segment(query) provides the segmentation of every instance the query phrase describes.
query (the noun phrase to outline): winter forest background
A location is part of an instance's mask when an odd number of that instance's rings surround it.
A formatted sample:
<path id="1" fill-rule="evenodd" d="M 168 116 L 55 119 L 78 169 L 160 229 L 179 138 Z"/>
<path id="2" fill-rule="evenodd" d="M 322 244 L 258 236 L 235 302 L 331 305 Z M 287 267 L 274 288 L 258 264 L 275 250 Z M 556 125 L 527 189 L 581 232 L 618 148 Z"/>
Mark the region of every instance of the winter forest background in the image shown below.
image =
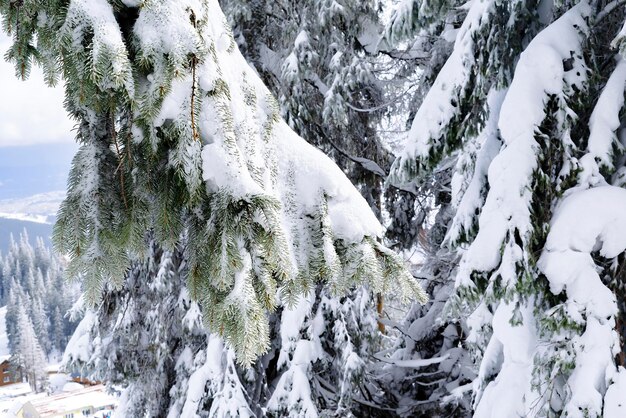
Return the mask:
<path id="1" fill-rule="evenodd" d="M 23 164 L 36 154 L 0 146 L 0 304 L 6 307 L 6 327 L 13 361 L 35 389 L 46 388 L 45 363 L 57 357 L 68 371 L 106 383 L 120 398 L 117 417 L 626 417 L 626 153 L 626 0 L 0 0 L 7 58 L 18 79 L 34 74 L 62 93 L 71 124 L 53 108 L 39 109 L 54 119 L 30 122 L 37 133 L 74 127 L 78 149 L 58 153 L 57 165 Z M 35 110 L 39 89 L 19 90 L 3 75 L 1 87 Z M 0 145 L 16 145 L 21 139 L 0 116 Z M 44 191 L 33 174 L 38 170 L 53 179 Z M 8 121 L 18 115 L 10 104 L 0 108 Z M 68 175 L 59 162 L 75 153 Z"/>

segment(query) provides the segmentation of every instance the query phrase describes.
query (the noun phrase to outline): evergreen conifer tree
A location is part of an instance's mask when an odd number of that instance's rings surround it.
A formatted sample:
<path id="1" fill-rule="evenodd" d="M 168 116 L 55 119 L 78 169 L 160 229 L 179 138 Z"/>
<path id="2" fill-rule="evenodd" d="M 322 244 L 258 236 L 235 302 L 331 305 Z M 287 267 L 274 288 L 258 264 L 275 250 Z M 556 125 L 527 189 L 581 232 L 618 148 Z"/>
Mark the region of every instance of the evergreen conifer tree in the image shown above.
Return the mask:
<path id="1" fill-rule="evenodd" d="M 52 337 L 51 344 L 55 347 L 61 348 L 66 346 L 68 339 L 69 339 L 66 331 L 65 322 L 58 305 L 57 305 L 52 312 L 51 323 L 51 331 L 50 333 Z"/>
<path id="2" fill-rule="evenodd" d="M 18 330 L 19 338 L 15 353 L 12 357 L 11 363 L 18 367 L 19 371 L 23 373 L 34 392 L 42 392 L 47 386 L 46 360 L 45 355 L 35 331 L 32 323 L 26 312 L 24 307 L 20 305 L 18 316 Z"/>
<path id="3" fill-rule="evenodd" d="M 462 24 L 455 34 L 454 46 L 441 68 L 436 68 L 414 120 L 407 146 L 395 163 L 390 180 L 400 184 L 420 184 L 452 158 L 456 161 L 451 200 L 454 214 L 448 225 L 444 244 L 457 253 L 450 266 L 454 273 L 456 290 L 445 310 L 453 318 L 466 317 L 467 343 L 473 346 L 480 366 L 474 385 L 474 417 L 528 416 L 617 417 L 624 415 L 622 398 L 624 383 L 623 342 L 616 331 L 616 321 L 624 315 L 616 299 L 624 285 L 621 269 L 625 241 L 617 236 L 624 223 L 622 178 L 623 164 L 620 120 L 623 116 L 625 75 L 619 49 L 623 45 L 624 5 L 619 2 L 583 0 L 554 2 L 477 0 L 455 10 Z M 398 20 L 392 31 L 414 30 L 413 20 L 423 17 L 434 27 L 444 28 L 452 2 L 408 1 L 401 4 L 410 20 Z"/>
<path id="4" fill-rule="evenodd" d="M 186 283 L 188 264 L 184 258 L 184 242 L 173 251 L 164 251 L 153 241 L 143 258 L 134 262 L 122 289 L 106 291 L 102 307 L 95 311 L 88 309 L 65 353 L 64 363 L 69 370 L 110 384 L 115 388 L 123 387 L 119 413 L 128 416 L 194 416 L 203 412 L 211 416 L 301 416 L 306 411 L 309 416 L 344 415 L 354 412 L 357 416 L 370 413 L 372 409 L 366 390 L 374 390 L 364 377 L 364 368 L 380 337 L 369 291 L 363 288 L 344 298 L 328 297 L 320 284 L 308 297 L 300 299 L 293 308 L 282 308 L 270 317 L 272 348 L 249 368 L 241 367 L 237 362 L 234 351 L 215 333 L 203 326 L 201 307 L 192 300 Z"/>
<path id="5" fill-rule="evenodd" d="M 172 411 L 173 416 L 180 416 L 179 404 L 184 404 L 187 396 L 186 388 L 180 391 L 174 388 L 185 380 L 179 376 L 182 362 L 192 362 L 189 366 L 193 371 L 193 359 L 206 349 L 207 331 L 202 327 L 200 312 L 196 303 L 191 301 L 185 281 L 187 270 L 179 247 L 172 252 L 162 250 L 152 241 L 148 250 L 142 259 L 134 261 L 121 289 L 106 291 L 102 306 L 96 312 L 85 305 L 86 313 L 72 338 L 64 355 L 64 365 L 74 371 L 125 389 L 121 397 L 120 414 L 127 416 L 166 416 Z"/>
<path id="6" fill-rule="evenodd" d="M 18 314 L 18 310 L 20 305 L 19 294 L 15 280 L 12 279 L 8 293 L 7 302 L 7 312 L 5 316 L 5 326 L 8 339 L 8 347 L 11 352 L 15 352 L 18 334 L 17 332 Z"/>

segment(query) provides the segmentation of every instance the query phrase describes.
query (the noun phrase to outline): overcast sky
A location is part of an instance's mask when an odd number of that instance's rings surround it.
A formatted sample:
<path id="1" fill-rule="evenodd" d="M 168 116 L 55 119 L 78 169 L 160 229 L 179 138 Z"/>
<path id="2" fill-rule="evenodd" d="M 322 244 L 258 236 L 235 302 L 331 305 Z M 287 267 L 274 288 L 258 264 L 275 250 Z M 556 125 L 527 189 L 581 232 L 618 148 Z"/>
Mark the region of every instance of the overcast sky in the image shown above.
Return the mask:
<path id="1" fill-rule="evenodd" d="M 45 85 L 41 69 L 34 68 L 28 80 L 23 82 L 16 78 L 13 66 L 4 60 L 4 55 L 9 46 L 10 39 L 0 32 L 0 147 L 49 143 L 69 143 L 73 141 L 72 123 L 66 115 L 63 105 L 63 90 L 61 85 L 51 89 Z"/>

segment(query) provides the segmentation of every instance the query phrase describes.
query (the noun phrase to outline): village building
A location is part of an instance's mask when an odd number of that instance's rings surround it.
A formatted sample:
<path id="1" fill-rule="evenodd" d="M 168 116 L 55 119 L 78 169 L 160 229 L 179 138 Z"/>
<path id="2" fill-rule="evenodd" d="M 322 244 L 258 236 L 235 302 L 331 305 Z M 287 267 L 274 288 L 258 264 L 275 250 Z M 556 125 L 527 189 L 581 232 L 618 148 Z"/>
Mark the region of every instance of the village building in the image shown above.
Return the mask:
<path id="1" fill-rule="evenodd" d="M 103 385 L 96 385 L 79 390 L 70 392 L 66 392 L 29 401 L 25 403 L 17 413 L 17 418 L 77 418 L 90 417 L 99 412 L 106 413 L 115 409 L 118 402 L 117 398 L 107 393 Z"/>
<path id="2" fill-rule="evenodd" d="M 0 386 L 4 386 L 15 383 L 21 382 L 21 378 L 17 374 L 11 367 L 10 359 L 11 355 L 4 355 L 0 357 Z"/>

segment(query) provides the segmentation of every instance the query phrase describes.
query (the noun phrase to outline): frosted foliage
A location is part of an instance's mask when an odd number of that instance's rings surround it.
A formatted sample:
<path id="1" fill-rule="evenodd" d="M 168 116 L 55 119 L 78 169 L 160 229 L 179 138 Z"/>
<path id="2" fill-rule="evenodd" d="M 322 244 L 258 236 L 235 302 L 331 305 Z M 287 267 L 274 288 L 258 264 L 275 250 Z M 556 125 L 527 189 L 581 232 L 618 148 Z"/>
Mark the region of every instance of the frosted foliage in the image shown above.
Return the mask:
<path id="1" fill-rule="evenodd" d="M 215 59 L 208 59 L 206 63 L 198 68 L 199 86 L 209 92 L 214 88 L 218 77 L 227 84 L 231 99 L 223 104 L 217 99 L 208 99 L 200 114 L 199 128 L 201 137 L 208 143 L 203 149 L 203 177 L 210 187 L 231 189 L 234 196 L 240 197 L 248 194 L 265 193 L 281 198 L 280 193 L 292 196 L 300 213 L 312 213 L 320 204 L 323 196 L 327 196 L 330 221 L 336 238 L 345 240 L 349 243 L 361 241 L 365 236 L 376 236 L 382 233 L 382 228 L 364 200 L 339 169 L 326 157 L 299 137 L 281 121 L 272 122 L 276 116 L 274 99 L 251 70 L 241 55 L 232 44 L 229 29 L 224 26 L 223 17 L 214 4 L 215 13 L 210 26 L 214 34 Z M 170 97 L 187 96 L 189 86 L 181 86 L 170 93 Z M 222 121 L 215 121 L 214 108 L 223 105 L 227 106 Z M 162 111 L 161 118 L 176 118 L 175 114 L 166 114 Z M 234 106 L 250 100 L 253 106 Z M 172 111 L 177 111 L 177 106 L 171 106 Z M 244 137 L 234 135 L 241 132 Z M 278 126 L 271 129 L 273 122 Z"/>
<path id="2" fill-rule="evenodd" d="M 111 6 L 106 0 L 75 0 L 70 2 L 61 35 L 72 40 L 72 47 L 83 50 L 82 40 L 89 34 L 93 33 L 93 48 L 89 51 L 90 59 L 85 65 L 92 64 L 87 70 L 94 81 L 104 90 L 111 88 L 125 88 L 129 94 L 133 94 L 134 86 L 131 67 L 126 48 Z"/>
<path id="3" fill-rule="evenodd" d="M 443 15 L 456 7 L 461 6 L 464 2 L 461 0 L 402 0 L 394 7 L 388 28 L 388 36 L 392 42 L 396 43 L 412 35 L 419 30 L 430 24 L 438 19 Z"/>
<path id="4" fill-rule="evenodd" d="M 151 243 L 151 250 L 143 259 L 134 261 L 123 290 L 107 293 L 107 307 L 96 313 L 87 311 L 65 353 L 64 360 L 67 369 L 85 376 L 108 382 L 114 390 L 121 390 L 120 406 L 117 411 L 118 416 L 216 417 L 301 416 L 307 411 L 308 416 L 342 415 L 352 410 L 352 397 L 358 396 L 365 360 L 376 349 L 375 342 L 379 339 L 373 301 L 369 291 L 361 288 L 342 300 L 331 296 L 318 284 L 315 293 L 299 299 L 291 308 L 284 307 L 280 315 L 271 315 L 270 328 L 277 333 L 269 353 L 247 368 L 241 367 L 232 348 L 228 347 L 223 339 L 203 326 L 201 308 L 191 300 L 185 283 L 188 266 L 179 249 L 172 253 L 163 251 Z M 321 383 L 332 388 L 336 394 L 320 388 Z"/>
<path id="5" fill-rule="evenodd" d="M 280 348 L 277 354 L 277 368 L 281 373 L 276 383 L 276 387 L 267 403 L 267 412 L 273 416 L 306 417 L 326 416 L 329 412 L 342 416 L 349 413 L 353 397 L 359 396 L 359 389 L 367 383 L 359 380 L 366 378 L 364 370 L 367 355 L 372 353 L 379 339 L 373 302 L 368 290 L 360 287 L 347 297 L 340 299 L 332 296 L 318 287 L 317 291 L 305 297 L 300 298 L 294 306 L 283 310 L 280 322 Z M 321 389 L 319 385 L 335 387 L 336 394 Z"/>
<path id="6" fill-rule="evenodd" d="M 191 301 L 185 283 L 187 268 L 179 248 L 173 252 L 163 251 L 152 242 L 149 253 L 142 259 L 134 261 L 123 290 L 107 293 L 108 308 L 95 312 L 88 310 L 67 347 L 63 360 L 66 370 L 106 382 L 114 391 L 121 391 L 120 404 L 115 416 L 136 416 L 199 417 L 210 411 L 209 417 L 254 417 L 248 405 L 244 387 L 240 380 L 233 350 L 226 347 L 223 340 L 202 326 L 200 309 L 196 303 Z"/>
<path id="7" fill-rule="evenodd" d="M 163 61 L 167 59 L 175 68 L 181 68 L 185 66 L 188 60 L 188 54 L 195 54 L 203 43 L 202 38 L 192 25 L 181 25 L 180 22 L 187 21 L 190 17 L 190 11 L 198 12 L 203 9 L 202 1 L 186 0 L 169 0 L 165 1 L 145 0 L 141 6 L 142 10 L 135 25 L 134 30 L 141 55 L 140 59 L 154 64 L 156 68 L 162 70 L 167 64 Z M 200 13 L 196 18 L 201 18 Z"/>

